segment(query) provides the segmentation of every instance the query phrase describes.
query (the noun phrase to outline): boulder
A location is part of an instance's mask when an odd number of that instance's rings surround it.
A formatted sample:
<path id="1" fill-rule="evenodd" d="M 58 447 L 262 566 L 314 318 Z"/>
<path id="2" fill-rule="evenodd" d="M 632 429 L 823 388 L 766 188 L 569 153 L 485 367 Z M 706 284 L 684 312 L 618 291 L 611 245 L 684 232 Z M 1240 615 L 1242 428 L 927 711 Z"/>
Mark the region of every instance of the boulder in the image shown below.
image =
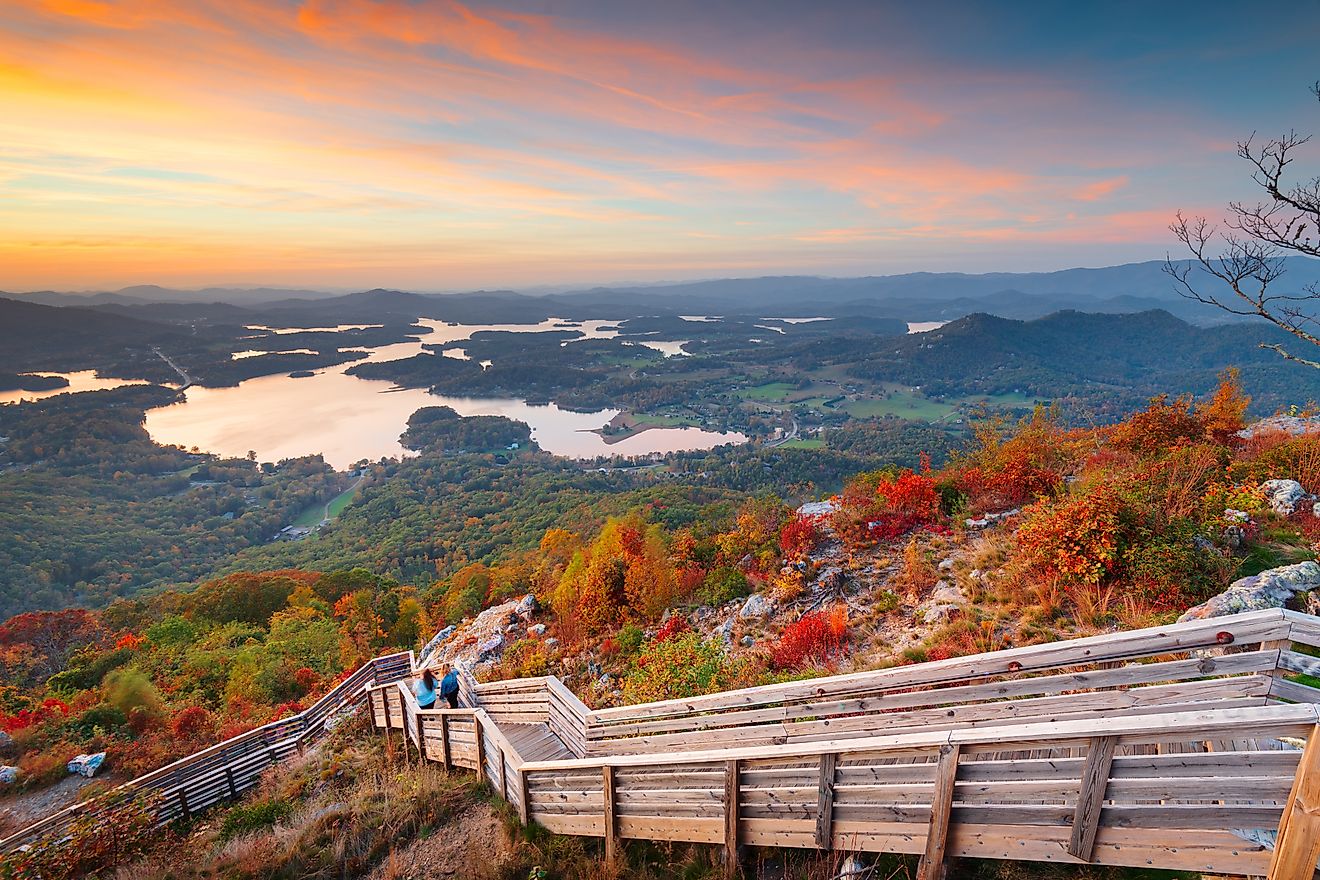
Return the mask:
<path id="1" fill-rule="evenodd" d="M 946 580 L 939 580 L 933 588 L 930 598 L 933 603 L 938 604 L 958 603 L 964 599 L 961 591 L 957 587 Z"/>
<path id="2" fill-rule="evenodd" d="M 105 751 L 93 754 L 80 754 L 68 762 L 67 767 L 68 772 L 81 775 L 87 778 L 92 778 L 102 765 L 106 756 Z"/>
<path id="3" fill-rule="evenodd" d="M 1236 436 L 1243 439 L 1251 439 L 1261 434 L 1269 434 L 1280 432 L 1298 436 L 1314 432 L 1320 432 L 1320 416 L 1305 417 L 1291 416 L 1273 416 L 1257 422 L 1237 432 Z"/>
<path id="4" fill-rule="evenodd" d="M 738 613 L 740 619 L 766 618 L 774 611 L 776 603 L 774 599 L 761 593 L 755 593 L 747 598 Z"/>
<path id="5" fill-rule="evenodd" d="M 504 639 L 502 633 L 496 633 L 488 639 L 479 643 L 477 647 L 477 655 L 479 659 L 483 659 L 494 656 L 500 652 L 504 645 Z"/>
<path id="6" fill-rule="evenodd" d="M 544 636 L 547 631 L 547 628 L 545 624 L 538 623 L 528 627 L 528 633 L 537 636 Z"/>
<path id="7" fill-rule="evenodd" d="M 937 604 L 926 608 L 922 614 L 923 621 L 927 624 L 940 624 L 949 621 L 953 614 L 958 610 L 958 606 L 951 604 Z"/>
<path id="8" fill-rule="evenodd" d="M 1238 579 L 1224 592 L 1190 609 L 1179 618 L 1179 622 L 1217 617 L 1248 611 L 1283 607 L 1297 594 L 1320 589 L 1320 565 L 1313 560 L 1268 570 L 1255 575 Z"/>
<path id="9" fill-rule="evenodd" d="M 951 556 L 940 561 L 937 566 L 937 570 L 944 572 L 951 571 L 954 567 L 956 563 L 956 557 Z"/>
<path id="10" fill-rule="evenodd" d="M 1310 497 L 1300 483 L 1294 480 L 1286 479 L 1272 479 L 1261 484 L 1260 489 L 1265 495 L 1266 500 L 1270 507 L 1276 515 L 1283 517 L 1291 516 L 1295 512 L 1299 502 Z"/>
<path id="11" fill-rule="evenodd" d="M 733 642 L 733 638 L 732 634 L 735 621 L 731 618 L 715 628 L 714 634 L 718 636 L 726 647 L 732 646 Z"/>
<path id="12" fill-rule="evenodd" d="M 818 517 L 830 515 L 837 510 L 837 503 L 827 500 L 818 502 L 811 502 L 801 505 L 797 510 L 798 515 L 805 517 Z"/>
<path id="13" fill-rule="evenodd" d="M 559 639 L 552 637 L 545 639 L 545 643 L 546 647 L 552 649 L 556 648 L 559 644 Z"/>
<path id="14" fill-rule="evenodd" d="M 18 778 L 19 772 L 18 768 L 14 766 L 4 765 L 0 765 L 0 784 L 12 784 L 16 782 Z"/>
<path id="15" fill-rule="evenodd" d="M 516 609 L 516 613 L 523 616 L 530 616 L 536 613 L 539 609 L 538 602 L 533 594 L 527 594 L 519 602 Z"/>

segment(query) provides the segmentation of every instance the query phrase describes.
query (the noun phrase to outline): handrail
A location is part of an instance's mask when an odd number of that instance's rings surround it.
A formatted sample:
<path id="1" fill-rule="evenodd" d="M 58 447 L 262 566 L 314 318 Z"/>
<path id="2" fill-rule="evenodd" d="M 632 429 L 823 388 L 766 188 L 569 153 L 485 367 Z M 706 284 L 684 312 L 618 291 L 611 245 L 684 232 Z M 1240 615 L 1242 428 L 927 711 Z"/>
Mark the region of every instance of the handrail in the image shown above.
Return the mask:
<path id="1" fill-rule="evenodd" d="M 1320 690 L 1290 679 L 1296 673 L 1320 674 L 1320 659 L 1292 649 L 1295 643 L 1320 644 L 1320 618 L 1271 610 L 899 667 L 615 709 L 589 710 L 555 676 L 480 684 L 471 689 L 477 706 L 466 719 L 446 710 L 419 711 L 403 683 L 374 690 L 372 718 L 377 727 L 406 728 L 420 759 L 476 768 L 529 821 L 555 832 L 604 838 L 609 859 L 621 837 L 723 844 L 732 862 L 741 844 L 921 853 L 924 877 L 939 878 L 949 856 L 1059 861 L 1264 875 L 1273 880 L 1310 878 L 1306 854 L 1320 844 Z M 523 727 L 541 722 L 565 745 L 565 758 L 526 761 L 506 734 L 503 721 Z M 1284 744 L 1295 737 L 1308 742 L 1304 753 Z"/>
<path id="2" fill-rule="evenodd" d="M 372 658 L 302 712 L 267 723 L 210 746 L 116 786 L 102 797 L 117 800 L 159 789 L 175 797 L 161 806 L 156 818 L 159 823 L 192 814 L 219 801 L 232 798 L 253 785 L 259 772 L 293 754 L 325 733 L 322 721 L 335 710 L 356 704 L 365 696 L 368 682 L 398 674 L 403 669 L 411 670 L 414 652 L 408 651 Z M 0 840 L 0 853 L 10 852 L 40 837 L 67 830 L 76 816 L 99 803 L 99 799 L 79 802 L 55 812 Z M 209 761 L 223 757 L 223 763 L 217 766 Z M 189 801 L 189 788 L 194 788 L 194 799 Z"/>

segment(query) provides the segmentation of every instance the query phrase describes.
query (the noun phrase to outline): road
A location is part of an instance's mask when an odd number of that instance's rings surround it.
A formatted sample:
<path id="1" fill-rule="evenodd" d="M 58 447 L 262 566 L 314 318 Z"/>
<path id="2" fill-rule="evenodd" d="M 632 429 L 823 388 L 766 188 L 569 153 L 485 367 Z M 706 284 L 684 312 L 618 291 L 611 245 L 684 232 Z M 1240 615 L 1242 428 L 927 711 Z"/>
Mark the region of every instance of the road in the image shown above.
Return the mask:
<path id="1" fill-rule="evenodd" d="M 782 446 L 788 442 L 797 440 L 797 421 L 795 417 L 792 429 L 775 441 L 767 441 L 763 443 L 762 449 L 774 449 L 778 446 Z"/>
<path id="2" fill-rule="evenodd" d="M 179 374 L 183 383 L 179 390 L 185 390 L 195 383 L 191 376 L 173 360 L 162 352 L 157 347 L 153 346 L 151 350 Z"/>

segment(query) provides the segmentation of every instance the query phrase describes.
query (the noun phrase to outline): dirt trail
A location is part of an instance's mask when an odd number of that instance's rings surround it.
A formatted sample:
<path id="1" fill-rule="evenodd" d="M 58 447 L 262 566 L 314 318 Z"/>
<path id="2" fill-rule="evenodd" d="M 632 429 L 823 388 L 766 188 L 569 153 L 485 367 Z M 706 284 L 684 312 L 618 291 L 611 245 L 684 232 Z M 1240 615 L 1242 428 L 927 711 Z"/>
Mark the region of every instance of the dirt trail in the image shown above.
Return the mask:
<path id="1" fill-rule="evenodd" d="M 0 799 L 0 838 L 14 833 L 42 818 L 80 800 L 79 793 L 84 786 L 94 781 L 78 775 L 71 775 L 54 785 Z M 106 783 L 109 777 L 99 777 L 95 781 Z"/>
<path id="2" fill-rule="evenodd" d="M 512 858 L 512 851 L 505 828 L 490 806 L 484 803 L 475 803 L 426 837 L 412 842 L 393 851 L 369 876 L 368 880 L 433 880 L 437 878 L 458 878 L 469 880 L 497 876 L 498 870 Z"/>

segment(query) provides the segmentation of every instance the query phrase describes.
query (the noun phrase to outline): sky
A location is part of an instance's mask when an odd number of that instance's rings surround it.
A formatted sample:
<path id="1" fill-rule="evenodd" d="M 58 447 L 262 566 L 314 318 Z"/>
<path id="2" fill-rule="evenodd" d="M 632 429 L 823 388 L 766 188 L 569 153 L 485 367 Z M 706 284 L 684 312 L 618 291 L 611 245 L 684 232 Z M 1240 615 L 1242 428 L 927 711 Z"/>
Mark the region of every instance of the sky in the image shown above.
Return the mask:
<path id="1" fill-rule="evenodd" d="M 190 287 L 224 284 L 443 290 L 785 274 L 860 275 L 924 271 L 1032 271 L 1161 259 L 1175 244 L 1166 227 L 1177 209 L 1220 217 L 1226 201 L 1256 198 L 1234 144 L 1246 135 L 1320 130 L 1320 105 L 1307 87 L 1320 77 L 1320 4 L 1304 2 L 1253 15 L 1248 3 L 814 2 L 512 0 L 499 4 L 390 0 L 5 0 L 0 5 L 0 290 L 107 289 L 146 283 Z M 1303 158 L 1320 175 L 1319 140 Z"/>

